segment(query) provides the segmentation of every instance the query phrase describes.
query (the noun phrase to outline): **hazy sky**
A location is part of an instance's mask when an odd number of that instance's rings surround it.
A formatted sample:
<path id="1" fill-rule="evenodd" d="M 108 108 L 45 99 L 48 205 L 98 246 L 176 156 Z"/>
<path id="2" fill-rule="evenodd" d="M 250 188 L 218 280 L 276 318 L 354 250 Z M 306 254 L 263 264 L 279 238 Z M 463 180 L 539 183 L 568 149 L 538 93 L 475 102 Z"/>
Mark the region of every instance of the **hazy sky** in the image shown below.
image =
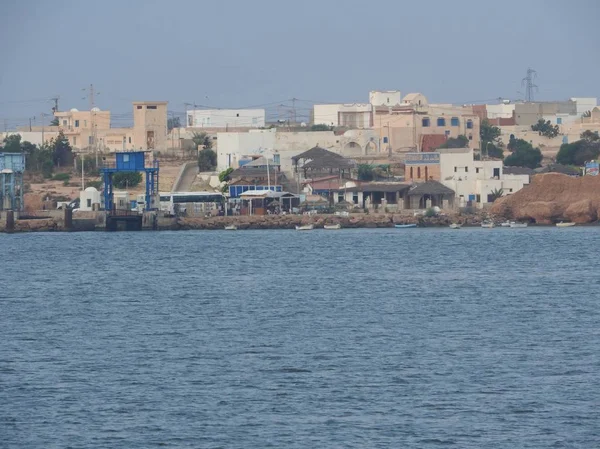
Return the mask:
<path id="1" fill-rule="evenodd" d="M 368 102 L 368 90 L 420 91 L 432 101 L 454 103 L 483 102 L 499 97 L 522 98 L 521 80 L 530 66 L 538 71 L 539 100 L 564 99 L 573 96 L 600 96 L 600 44 L 598 40 L 599 0 L 452 0 L 345 0 L 333 1 L 207 0 L 105 0 L 87 1 L 4 0 L 0 2 L 2 57 L 0 68 L 0 127 L 5 119 L 9 127 L 27 122 L 28 118 L 50 110 L 51 104 L 44 100 L 60 94 L 60 109 L 88 108 L 82 89 L 92 83 L 100 93 L 96 103 L 100 108 L 112 110 L 117 125 L 131 117 L 131 100 L 169 100 L 169 110 L 183 112 L 185 102 L 218 107 L 240 107 L 271 104 L 271 119 L 277 112 L 276 105 L 295 96 L 299 113 L 307 113 L 311 102 Z"/>

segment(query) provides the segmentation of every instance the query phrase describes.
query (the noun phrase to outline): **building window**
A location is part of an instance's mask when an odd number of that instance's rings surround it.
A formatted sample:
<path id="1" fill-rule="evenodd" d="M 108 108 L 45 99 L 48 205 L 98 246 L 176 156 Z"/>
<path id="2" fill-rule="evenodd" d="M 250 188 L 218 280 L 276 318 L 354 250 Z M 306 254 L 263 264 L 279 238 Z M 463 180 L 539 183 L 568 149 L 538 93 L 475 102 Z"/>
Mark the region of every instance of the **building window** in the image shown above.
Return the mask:
<path id="1" fill-rule="evenodd" d="M 468 166 L 466 166 L 464 171 L 466 172 L 464 173 L 468 172 Z"/>
<path id="2" fill-rule="evenodd" d="M 422 121 L 422 127 L 429 127 L 430 125 L 430 119 L 428 118 L 423 118 Z"/>
<path id="3" fill-rule="evenodd" d="M 476 196 L 476 202 L 479 203 L 481 202 L 481 196 L 482 195 L 478 194 Z"/>
<path id="4" fill-rule="evenodd" d="M 512 193 L 513 191 L 512 187 L 511 189 L 510 187 L 509 192 Z"/>
<path id="5" fill-rule="evenodd" d="M 497 178 L 497 180 L 500 176 L 500 168 L 494 168 L 493 170 L 493 174 L 494 178 Z"/>
<path id="6" fill-rule="evenodd" d="M 142 108 L 141 104 L 140 106 L 139 104 L 137 107 L 138 110 L 141 110 Z"/>
<path id="7" fill-rule="evenodd" d="M 128 154 L 124 154 L 123 157 L 123 162 L 125 163 L 129 162 L 129 156 Z"/>
<path id="8" fill-rule="evenodd" d="M 469 133 L 468 138 L 471 142 L 473 139 L 473 138 L 472 134 L 470 134 Z"/>
<path id="9" fill-rule="evenodd" d="M 383 143 L 388 143 L 388 137 L 383 137 Z"/>
<path id="10" fill-rule="evenodd" d="M 88 136 L 88 144 L 91 145 L 93 144 L 93 138 L 92 136 Z"/>
<path id="11" fill-rule="evenodd" d="M 472 129 L 473 127 L 473 121 L 469 119 L 466 124 L 467 129 Z"/>
<path id="12" fill-rule="evenodd" d="M 445 118 L 441 117 L 437 119 L 437 126 L 442 127 L 446 126 L 446 123 Z"/>
<path id="13" fill-rule="evenodd" d="M 63 126 L 65 126 L 66 128 L 67 124 L 67 120 L 63 120 Z"/>
<path id="14" fill-rule="evenodd" d="M 478 174 L 480 172 L 480 168 L 476 168 L 476 173 Z"/>
<path id="15" fill-rule="evenodd" d="M 456 174 L 457 170 L 457 167 L 454 167 L 454 171 Z"/>
<path id="16" fill-rule="evenodd" d="M 157 106 L 155 105 L 147 105 L 147 109 L 151 109 L 153 110 L 157 109 Z"/>
<path id="17" fill-rule="evenodd" d="M 79 120 L 75 120 L 75 127 L 78 128 L 79 126 Z"/>
<path id="18" fill-rule="evenodd" d="M 421 169 L 419 166 L 417 169 L 417 178 L 419 178 L 420 180 L 421 176 Z"/>
<path id="19" fill-rule="evenodd" d="M 131 137 L 128 138 L 128 143 L 132 144 L 131 143 Z"/>
<path id="20" fill-rule="evenodd" d="M 87 120 L 84 120 L 84 127 L 87 127 Z"/>
<path id="21" fill-rule="evenodd" d="M 558 118 L 557 119 L 557 124 L 562 124 L 562 118 L 560 117 Z"/>
<path id="22" fill-rule="evenodd" d="M 451 120 L 451 126 L 456 127 L 460 126 L 459 125 L 459 121 L 458 117 L 452 117 Z"/>
<path id="23" fill-rule="evenodd" d="M 410 167 L 410 178 L 412 179 L 414 175 L 413 174 L 413 167 Z"/>
<path id="24" fill-rule="evenodd" d="M 236 117 L 239 117 L 239 113 L 236 113 Z"/>
<path id="25" fill-rule="evenodd" d="M 447 139 L 450 135 L 450 130 L 445 130 L 445 135 Z"/>
<path id="26" fill-rule="evenodd" d="M 92 204 L 91 205 L 92 201 L 91 199 L 87 199 L 86 201 L 87 203 L 87 207 L 90 208 L 91 208 Z"/>
<path id="27" fill-rule="evenodd" d="M 344 193 L 342 192 L 338 192 L 338 202 L 340 202 L 344 200 Z"/>
<path id="28" fill-rule="evenodd" d="M 354 204 L 358 204 L 358 194 L 359 193 L 355 192 L 353 194 L 353 202 Z"/>
<path id="29" fill-rule="evenodd" d="M 429 167 L 425 166 L 425 179 L 427 180 L 429 179 L 428 168 Z"/>

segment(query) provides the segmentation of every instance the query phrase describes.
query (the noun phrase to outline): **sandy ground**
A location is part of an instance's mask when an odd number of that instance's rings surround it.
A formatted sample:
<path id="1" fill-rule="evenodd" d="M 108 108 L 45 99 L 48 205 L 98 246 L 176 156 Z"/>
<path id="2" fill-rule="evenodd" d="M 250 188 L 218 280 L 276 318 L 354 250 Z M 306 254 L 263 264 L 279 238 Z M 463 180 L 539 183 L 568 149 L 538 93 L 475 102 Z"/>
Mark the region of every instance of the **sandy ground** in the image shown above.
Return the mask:
<path id="1" fill-rule="evenodd" d="M 24 182 L 29 185 L 28 194 L 25 202 L 28 209 L 28 198 L 32 206 L 36 205 L 40 201 L 62 197 L 69 200 L 77 198 L 81 189 L 81 180 L 80 175 L 73 174 L 68 186 L 64 185 L 63 181 L 46 180 L 42 181 L 40 177 L 30 178 Z M 159 176 L 159 192 L 170 191 L 173 185 L 181 167 L 187 161 L 161 161 Z M 129 189 L 130 195 L 133 197 L 138 194 L 144 193 L 145 189 L 145 180 L 137 186 Z M 101 181 L 101 178 L 93 178 L 87 177 L 85 180 L 86 184 L 91 181 Z M 39 201 L 34 201 L 35 196 L 39 198 Z"/>

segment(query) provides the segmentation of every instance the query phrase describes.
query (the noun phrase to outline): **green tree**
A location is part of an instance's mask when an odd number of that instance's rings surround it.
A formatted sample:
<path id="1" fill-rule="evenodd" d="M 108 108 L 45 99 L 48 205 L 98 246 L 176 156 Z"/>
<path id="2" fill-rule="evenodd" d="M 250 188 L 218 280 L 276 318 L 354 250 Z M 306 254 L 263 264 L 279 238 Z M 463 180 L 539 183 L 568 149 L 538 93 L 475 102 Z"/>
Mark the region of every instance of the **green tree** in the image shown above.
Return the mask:
<path id="1" fill-rule="evenodd" d="M 374 166 L 370 164 L 359 164 L 358 167 L 358 179 L 361 181 L 372 181 L 374 178 Z"/>
<path id="2" fill-rule="evenodd" d="M 580 138 L 589 142 L 593 142 L 600 141 L 600 137 L 598 133 L 599 132 L 595 132 L 588 130 L 587 130 L 582 133 L 581 132 Z"/>
<path id="3" fill-rule="evenodd" d="M 467 137 L 463 135 L 460 135 L 455 138 L 448 138 L 445 143 L 444 143 L 437 148 L 467 148 L 469 145 L 469 141 Z"/>
<path id="4" fill-rule="evenodd" d="M 561 146 L 556 158 L 557 162 L 561 164 L 568 165 L 582 166 L 588 161 L 597 159 L 600 155 L 600 141 L 594 140 L 581 139 L 575 142 L 561 145 Z"/>
<path id="5" fill-rule="evenodd" d="M 231 167 L 219 173 L 219 181 L 222 182 L 229 182 L 231 179 L 230 174 L 235 170 Z"/>
<path id="6" fill-rule="evenodd" d="M 217 155 L 212 149 L 206 148 L 198 152 L 198 166 L 200 172 L 212 171 L 216 168 L 217 164 Z"/>
<path id="7" fill-rule="evenodd" d="M 5 137 L 3 141 L 3 147 L 2 151 L 8 153 L 18 153 L 22 152 L 21 145 L 21 136 L 18 134 L 13 134 Z"/>
<path id="8" fill-rule="evenodd" d="M 50 123 L 51 126 L 59 126 L 59 120 L 56 116 Z"/>
<path id="9" fill-rule="evenodd" d="M 516 166 L 527 167 L 533 169 L 539 167 L 543 157 L 539 148 L 535 148 L 528 142 L 522 139 L 512 139 L 508 147 L 513 153 L 504 160 L 504 165 L 509 166 Z"/>
<path id="10" fill-rule="evenodd" d="M 486 144 L 484 148 L 485 148 L 486 157 L 487 156 L 498 159 L 504 159 L 504 150 L 500 147 L 493 144 Z"/>
<path id="11" fill-rule="evenodd" d="M 550 121 L 545 121 L 541 118 L 537 123 L 531 126 L 532 131 L 538 131 L 540 135 L 550 138 L 556 137 L 559 133 L 559 129 L 558 125 L 552 125 Z"/>
<path id="12" fill-rule="evenodd" d="M 167 125 L 169 131 L 175 128 L 180 128 L 181 126 L 180 118 L 178 117 L 170 117 L 172 118 L 168 118 Z"/>
<path id="13" fill-rule="evenodd" d="M 69 142 L 68 138 L 61 131 L 57 137 L 51 141 L 50 146 L 52 147 L 53 155 L 53 161 L 54 165 L 60 167 L 69 165 L 73 163 L 73 156 L 72 149 Z"/>
<path id="14" fill-rule="evenodd" d="M 499 127 L 491 125 L 487 119 L 485 119 L 481 122 L 480 129 L 480 138 L 483 146 L 488 142 L 498 145 L 500 142 L 501 131 Z"/>
<path id="15" fill-rule="evenodd" d="M 126 189 L 130 187 L 134 187 L 141 183 L 142 179 L 142 174 L 139 172 L 118 172 L 113 175 L 113 184 L 115 188 Z"/>
<path id="16" fill-rule="evenodd" d="M 205 132 L 194 132 L 193 135 L 192 139 L 198 150 L 201 145 L 204 149 L 211 149 L 212 147 L 212 140 L 209 135 Z"/>

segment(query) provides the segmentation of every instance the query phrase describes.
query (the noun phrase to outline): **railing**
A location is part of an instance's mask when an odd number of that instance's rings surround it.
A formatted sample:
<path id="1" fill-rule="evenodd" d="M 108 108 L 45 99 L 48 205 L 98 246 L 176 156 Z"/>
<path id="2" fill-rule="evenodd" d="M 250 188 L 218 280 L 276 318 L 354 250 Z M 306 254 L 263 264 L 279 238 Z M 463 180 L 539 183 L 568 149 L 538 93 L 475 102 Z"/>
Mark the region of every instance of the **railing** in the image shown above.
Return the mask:
<path id="1" fill-rule="evenodd" d="M 114 210 L 110 211 L 109 215 L 113 217 L 135 217 L 140 216 L 140 212 L 131 210 L 123 209 L 112 209 Z"/>

